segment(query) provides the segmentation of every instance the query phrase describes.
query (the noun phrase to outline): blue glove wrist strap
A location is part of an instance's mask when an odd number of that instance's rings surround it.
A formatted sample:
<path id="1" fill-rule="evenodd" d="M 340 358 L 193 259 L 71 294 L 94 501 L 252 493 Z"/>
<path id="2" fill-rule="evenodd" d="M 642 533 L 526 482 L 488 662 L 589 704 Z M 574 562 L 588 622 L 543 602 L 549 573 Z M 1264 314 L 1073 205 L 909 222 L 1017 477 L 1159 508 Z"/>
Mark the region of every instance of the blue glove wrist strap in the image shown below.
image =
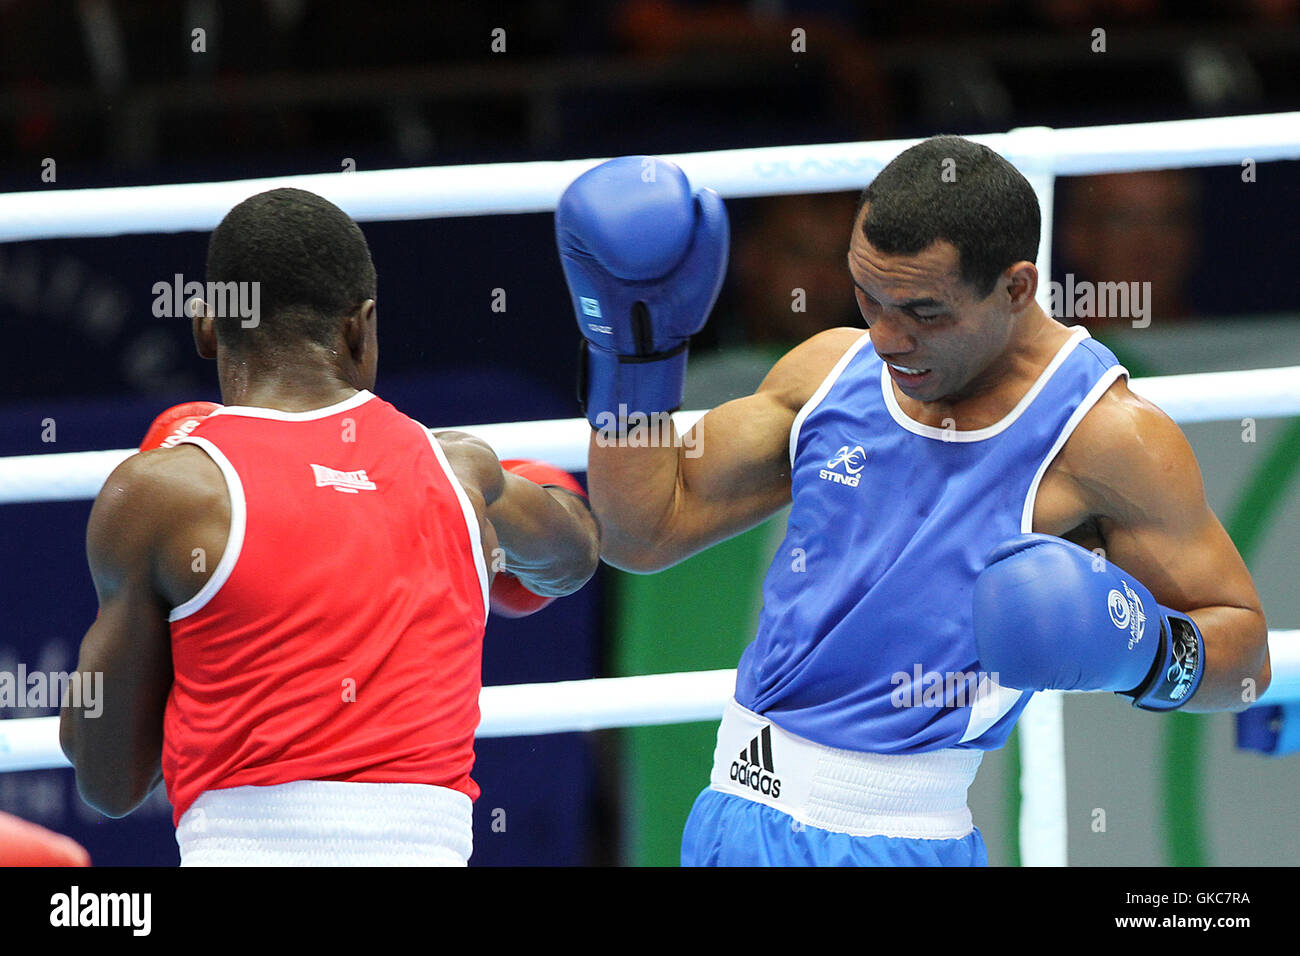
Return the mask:
<path id="1" fill-rule="evenodd" d="M 1204 672 L 1204 648 L 1203 639 L 1195 623 L 1186 615 L 1161 606 L 1159 610 L 1162 618 L 1160 650 L 1151 671 L 1140 687 L 1127 693 L 1134 698 L 1133 705 L 1141 709 L 1156 711 L 1174 710 L 1184 705 L 1194 694 L 1198 688 Z"/>
<path id="2" fill-rule="evenodd" d="M 677 346 L 667 351 L 641 356 L 626 356 L 592 346 L 583 338 L 579 366 L 578 397 L 588 421 L 597 429 L 613 429 L 620 434 L 629 426 L 628 417 L 639 414 L 646 416 L 674 411 L 682 405 L 689 340 L 684 340 Z"/>

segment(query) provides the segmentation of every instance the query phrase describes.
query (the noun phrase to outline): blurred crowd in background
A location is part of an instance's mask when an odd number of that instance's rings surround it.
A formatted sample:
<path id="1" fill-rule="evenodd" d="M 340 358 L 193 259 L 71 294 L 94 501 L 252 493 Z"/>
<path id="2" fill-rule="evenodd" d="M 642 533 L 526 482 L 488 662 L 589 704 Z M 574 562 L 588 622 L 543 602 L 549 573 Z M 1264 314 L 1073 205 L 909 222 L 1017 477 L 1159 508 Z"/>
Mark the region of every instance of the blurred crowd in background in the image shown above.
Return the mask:
<path id="1" fill-rule="evenodd" d="M 1300 6 L 1296 0 L 923 0 L 906 4 L 844 0 L 673 0 L 466 2 L 407 0 L 360 5 L 332 0 L 0 0 L 0 80 L 4 85 L 4 166 L 57 153 L 124 175 L 154 163 L 218 158 L 243 164 L 360 147 L 413 163 L 624 151 L 652 130 L 655 148 L 665 150 L 929 134 L 939 127 L 975 133 L 1031 124 L 1072 125 L 1239 111 L 1267 111 L 1295 103 L 1300 78 L 1295 69 Z"/>
<path id="2" fill-rule="evenodd" d="M 813 0 L 456 3 L 410 0 L 361 5 L 331 0 L 0 0 L 0 188 L 16 190 L 221 179 L 341 169 L 581 157 L 1001 131 L 1024 125 L 1076 126 L 1289 110 L 1300 102 L 1300 0 L 921 0 L 906 4 Z M 1068 269 L 1083 279 L 1151 282 L 1155 321 L 1285 311 L 1296 307 L 1280 248 L 1270 248 L 1266 225 L 1294 220 L 1300 185 L 1296 164 L 1282 163 L 1250 192 L 1234 168 L 1142 173 L 1059 182 L 1053 278 Z M 377 254 L 387 332 L 402 344 L 389 371 L 452 366 L 465 349 L 535 374 L 541 337 L 573 339 L 547 229 L 499 217 L 412 234 L 388 223 L 366 228 L 378 249 L 424 247 L 456 288 L 419 295 L 424 315 L 400 300 L 431 274 L 418 255 Z M 111 392 L 160 393 L 197 387 L 208 377 L 174 322 L 159 324 L 143 310 L 149 291 L 92 242 L 0 245 L 0 312 L 32 326 L 25 341 L 37 361 L 7 383 L 14 396 Z M 852 196 L 733 201 L 736 249 L 722 304 L 696 350 L 728 343 L 787 345 L 820 328 L 857 321 L 843 268 Z M 499 287 L 528 305 L 527 321 L 438 336 L 429 330 L 482 313 L 488 290 Z M 140 239 L 150 275 L 201 272 L 202 242 L 167 243 L 153 259 Z M 548 386 L 565 393 L 570 372 L 543 363 Z M 69 360 L 57 376 L 39 365 L 52 348 Z M 790 288 L 808 289 L 806 311 L 791 313 Z M 1225 256 L 1237 266 L 1231 291 L 1220 279 Z M 57 183 L 39 179 L 46 159 L 57 162 Z M 467 245 L 500 250 L 495 266 L 491 256 L 467 255 Z"/>
<path id="3" fill-rule="evenodd" d="M 1001 131 L 1023 125 L 1076 126 L 1295 109 L 1300 100 L 1300 0 L 923 0 L 906 4 L 813 0 L 458 3 L 412 0 L 360 5 L 327 0 L 0 0 L 0 190 L 190 181 L 361 168 L 581 157 Z M 1300 201 L 1296 164 L 1278 164 L 1271 183 L 1244 192 L 1235 168 L 1119 175 L 1059 184 L 1054 268 L 1097 280 L 1151 281 L 1155 320 L 1287 310 L 1296 306 L 1250 203 L 1281 221 Z M 177 326 L 148 315 L 150 277 L 202 272 L 202 242 L 192 236 L 150 249 L 148 238 L 135 239 L 130 264 L 148 264 L 139 279 L 96 240 L 0 245 L 0 316 L 18 320 L 31 359 L 6 383 L 12 397 L 114 393 L 171 393 L 211 381 Z M 432 274 L 419 255 L 377 254 L 387 332 L 401 344 L 387 371 L 453 366 L 464 351 L 536 374 L 538 349 L 557 358 L 540 377 L 566 393 L 572 331 L 546 227 L 499 218 L 411 232 L 389 223 L 366 228 L 378 250 L 419 248 L 446 265 L 447 287 L 418 295 L 424 314 L 402 301 Z M 841 262 L 851 221 L 851 196 L 733 201 L 736 250 L 722 304 L 696 350 L 728 343 L 789 344 L 820 328 L 857 320 Z M 527 305 L 527 321 L 436 335 L 436 325 L 482 314 L 488 291 L 499 287 Z M 1231 293 L 1207 276 L 1208 261 L 1228 255 L 1245 264 Z M 790 311 L 793 287 L 808 289 L 806 311 Z M 58 375 L 41 361 L 56 353 L 65 359 Z M 493 256 L 467 255 L 467 246 L 501 251 Z M 57 181 L 40 179 L 52 158 Z M 565 336 L 563 350 L 542 337 Z M 1259 251 L 1241 252 L 1253 234 Z"/>

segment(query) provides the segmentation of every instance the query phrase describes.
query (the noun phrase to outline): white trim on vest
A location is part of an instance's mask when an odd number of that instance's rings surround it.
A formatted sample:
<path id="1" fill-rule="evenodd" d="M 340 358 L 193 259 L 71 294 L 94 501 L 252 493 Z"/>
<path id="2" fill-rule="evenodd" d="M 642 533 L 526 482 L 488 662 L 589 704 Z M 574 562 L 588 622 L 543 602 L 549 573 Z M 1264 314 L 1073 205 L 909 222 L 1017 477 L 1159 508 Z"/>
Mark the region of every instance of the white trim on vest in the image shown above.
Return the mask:
<path id="1" fill-rule="evenodd" d="M 940 428 L 915 421 L 902 410 L 893 389 L 893 380 L 883 362 L 880 371 L 881 388 L 886 407 L 896 423 L 913 434 L 941 441 L 962 443 L 982 441 L 992 438 L 1009 427 L 1023 414 L 1080 342 L 1091 337 L 1085 327 L 1074 326 L 1070 337 L 1061 347 L 1051 361 L 1012 410 L 1000 420 L 984 428 L 966 431 Z"/>
<path id="2" fill-rule="evenodd" d="M 798 412 L 791 428 L 789 442 L 789 455 L 792 467 L 795 461 L 798 437 L 802 426 L 807 417 L 823 400 L 854 356 L 870 341 L 869 332 L 865 330 L 860 338 L 846 350 L 810 398 Z"/>
<path id="3" fill-rule="evenodd" d="M 223 406 L 215 410 L 208 417 L 227 415 L 292 422 L 317 420 L 351 410 L 365 403 L 375 396 L 367 390 L 362 389 L 352 396 L 332 405 L 317 409 L 298 412 L 292 412 L 269 408 L 253 406 Z"/>
<path id="4" fill-rule="evenodd" d="M 425 434 L 429 441 L 437 459 L 458 499 L 468 531 L 476 568 L 479 577 L 484 605 L 485 620 L 490 611 L 489 580 L 482 544 L 481 533 L 477 516 L 458 478 L 451 467 L 438 440 L 431 430 L 424 428 Z"/>
<path id="5" fill-rule="evenodd" d="M 231 575 L 241 553 L 245 534 L 247 511 L 242 483 L 234 467 L 224 454 L 208 438 L 188 436 L 182 439 L 176 444 L 193 444 L 203 449 L 219 468 L 225 480 L 231 507 L 230 525 L 226 545 L 221 558 L 209 579 L 192 598 L 172 609 L 168 617 L 169 622 L 175 622 L 191 615 L 203 608 L 215 596 Z"/>

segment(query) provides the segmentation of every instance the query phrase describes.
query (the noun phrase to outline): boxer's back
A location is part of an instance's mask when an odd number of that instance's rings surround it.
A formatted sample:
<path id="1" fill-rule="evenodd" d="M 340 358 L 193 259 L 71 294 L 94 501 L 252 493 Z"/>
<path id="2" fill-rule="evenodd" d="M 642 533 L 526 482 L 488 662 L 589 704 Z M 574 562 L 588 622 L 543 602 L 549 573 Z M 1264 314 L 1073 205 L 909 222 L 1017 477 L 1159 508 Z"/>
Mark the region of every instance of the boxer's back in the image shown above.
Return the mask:
<path id="1" fill-rule="evenodd" d="M 209 556 L 211 575 L 196 595 L 170 613 L 175 682 L 165 710 L 163 770 L 176 821 L 204 790 L 311 780 L 437 784 L 476 797 L 472 769 L 487 581 L 477 518 L 440 448 L 423 427 L 365 390 L 339 405 L 304 413 L 228 407 L 210 417 L 185 440 L 202 448 L 223 471 L 232 513 L 224 554 Z"/>

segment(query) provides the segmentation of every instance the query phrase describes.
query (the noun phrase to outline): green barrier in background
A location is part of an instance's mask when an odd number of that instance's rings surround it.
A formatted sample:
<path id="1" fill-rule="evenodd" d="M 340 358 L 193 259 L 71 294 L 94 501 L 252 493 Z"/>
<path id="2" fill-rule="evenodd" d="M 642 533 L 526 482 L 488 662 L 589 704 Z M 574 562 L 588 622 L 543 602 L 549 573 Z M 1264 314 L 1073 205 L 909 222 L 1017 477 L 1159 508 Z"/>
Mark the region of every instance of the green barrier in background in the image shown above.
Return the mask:
<path id="1" fill-rule="evenodd" d="M 655 575 L 644 576 L 615 572 L 610 575 L 615 600 L 611 633 L 617 635 L 611 660 L 619 676 L 733 668 L 754 634 L 761 601 L 761 582 L 785 527 L 785 512 L 768 522 Z M 707 722 L 628 729 L 620 732 L 620 778 L 624 810 L 624 864 L 636 866 L 679 865 L 682 830 L 693 801 L 708 784 L 718 721 Z"/>

